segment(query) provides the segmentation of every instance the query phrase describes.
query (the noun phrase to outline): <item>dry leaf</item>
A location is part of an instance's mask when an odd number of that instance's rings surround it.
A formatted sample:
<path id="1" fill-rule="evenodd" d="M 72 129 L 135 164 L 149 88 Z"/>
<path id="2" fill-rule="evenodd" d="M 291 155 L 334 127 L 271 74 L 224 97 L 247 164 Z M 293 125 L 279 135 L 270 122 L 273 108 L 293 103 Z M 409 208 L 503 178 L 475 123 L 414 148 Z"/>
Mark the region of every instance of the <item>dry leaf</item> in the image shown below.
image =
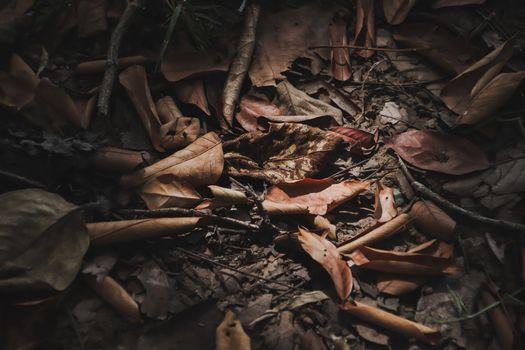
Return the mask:
<path id="1" fill-rule="evenodd" d="M 137 187 L 153 179 L 162 175 L 171 174 L 179 181 L 183 181 L 197 187 L 203 185 L 214 184 L 220 177 L 222 173 L 224 164 L 224 158 L 220 138 L 213 132 L 209 132 L 185 148 L 180 150 L 152 165 L 128 175 L 123 176 L 120 181 L 121 185 L 125 187 Z"/>
<path id="2" fill-rule="evenodd" d="M 374 243 L 385 239 L 403 230 L 410 220 L 409 215 L 402 213 L 393 219 L 381 225 L 376 225 L 352 238 L 351 240 L 341 245 L 337 248 L 340 253 L 348 253 L 364 245 L 370 245 Z"/>
<path id="3" fill-rule="evenodd" d="M 184 117 L 171 97 L 165 96 L 157 101 L 156 107 L 158 112 L 158 116 L 163 124 L 160 128 L 161 142 L 163 148 L 170 149 L 179 149 L 193 142 L 199 137 L 200 131 L 200 122 L 198 118 Z"/>
<path id="4" fill-rule="evenodd" d="M 263 128 L 259 126 L 257 119 L 262 116 L 281 116 L 282 113 L 278 107 L 271 102 L 259 97 L 251 95 L 246 95 L 242 97 L 240 104 L 240 109 L 236 115 L 235 118 L 246 131 L 250 132 L 263 129 Z"/>
<path id="5" fill-rule="evenodd" d="M 188 78 L 173 84 L 173 88 L 176 98 L 181 102 L 194 105 L 198 107 L 205 113 L 209 116 L 211 113 L 209 109 L 208 102 L 206 96 L 203 80 L 200 78 Z"/>
<path id="6" fill-rule="evenodd" d="M 407 275 L 420 276 L 432 276 L 446 274 L 454 274 L 459 272 L 459 268 L 451 259 L 424 254 L 416 253 L 401 252 L 382 250 L 363 246 L 348 255 L 356 265 L 368 269 L 377 271 Z"/>
<path id="7" fill-rule="evenodd" d="M 241 322 L 236 318 L 232 311 L 228 310 L 225 315 L 223 320 L 216 330 L 216 350 L 250 350 L 251 348 L 250 339 L 247 334 L 243 330 Z"/>
<path id="8" fill-rule="evenodd" d="M 456 136 L 430 131 L 409 130 L 390 139 L 386 145 L 398 153 L 401 158 L 413 165 L 420 168 L 453 175 L 461 175 L 476 171 L 485 169 L 489 167 L 489 163 L 485 155 L 477 146 L 466 139 Z"/>
<path id="9" fill-rule="evenodd" d="M 349 49 L 347 48 L 331 48 L 331 74 L 336 80 L 343 81 L 350 79 L 351 75 L 351 65 Z M 330 41 L 330 46 L 344 46 L 349 44 L 347 36 L 347 21 L 343 16 L 336 14 L 329 27 Z"/>
<path id="10" fill-rule="evenodd" d="M 234 114 L 244 80 L 249 69 L 255 46 L 255 41 L 257 25 L 259 19 L 260 7 L 259 3 L 252 3 L 246 8 L 245 15 L 245 19 L 243 32 L 239 41 L 237 48 L 237 52 L 229 71 L 225 84 L 222 97 L 223 115 L 227 123 L 231 126 L 233 121 Z"/>
<path id="11" fill-rule="evenodd" d="M 370 48 L 375 46 L 375 27 L 374 4 L 374 0 L 356 0 L 356 19 L 355 34 L 354 45 Z M 371 50 L 360 50 L 356 52 L 360 56 L 366 58 L 371 57 L 375 52 Z"/>
<path id="12" fill-rule="evenodd" d="M 341 110 L 338 109 L 325 102 L 311 97 L 303 91 L 299 90 L 287 81 L 282 81 L 277 86 L 275 101 L 274 102 L 285 115 L 308 115 L 323 116 L 327 115 L 333 117 L 339 124 L 343 123 Z"/>
<path id="13" fill-rule="evenodd" d="M 414 338 L 423 342 L 431 344 L 436 344 L 440 337 L 439 332 L 429 327 L 423 325 L 403 318 L 371 306 L 355 301 L 341 305 L 342 309 L 352 315 L 364 321 L 384 328 L 405 336 L 408 338 Z"/>
<path id="14" fill-rule="evenodd" d="M 329 130 L 335 133 L 337 137 L 342 138 L 344 142 L 351 145 L 350 152 L 353 154 L 362 156 L 371 154 L 375 150 L 379 137 L 378 131 L 374 134 L 359 129 L 343 126 L 339 126 L 330 128 Z"/>
<path id="15" fill-rule="evenodd" d="M 297 182 L 287 183 L 281 183 L 271 187 L 262 203 L 269 215 L 298 214 L 306 214 L 323 215 L 368 189 L 369 183 L 354 180 L 350 180 L 339 183 L 335 183 L 334 179 L 328 178 L 319 180 L 308 178 Z"/>
<path id="16" fill-rule="evenodd" d="M 85 281 L 99 296 L 119 313 L 123 317 L 130 322 L 137 323 L 141 323 L 141 317 L 138 305 L 125 289 L 112 278 L 107 276 L 103 279 L 101 283 L 98 283 L 94 277 L 86 276 Z"/>
<path id="17" fill-rule="evenodd" d="M 181 218 L 162 218 L 100 222 L 87 224 L 92 243 L 98 245 L 102 245 L 135 240 L 141 240 L 158 238 L 164 236 L 171 236 L 189 232 L 195 228 L 199 222 L 201 218 L 197 217 L 183 217 Z"/>
<path id="18" fill-rule="evenodd" d="M 448 108 L 461 115 L 466 111 L 472 99 L 494 78 L 495 78 L 513 54 L 513 41 L 508 41 L 503 44 L 473 64 L 449 82 L 445 86 L 441 91 L 441 98 Z"/>
<path id="19" fill-rule="evenodd" d="M 512 323 L 508 317 L 508 313 L 500 305 L 488 311 L 488 314 L 495 331 L 499 344 L 502 350 L 511 350 L 519 348 L 518 343 L 518 339 L 516 339 L 516 335 L 513 330 L 514 328 Z M 481 290 L 481 298 L 485 307 L 493 304 L 497 302 L 497 300 L 489 290 Z"/>
<path id="20" fill-rule="evenodd" d="M 152 162 L 152 155 L 145 151 L 135 151 L 111 147 L 103 147 L 97 149 L 91 160 L 94 168 L 98 171 L 113 174 L 119 174 L 128 173 L 137 169 L 143 166 L 150 165 Z"/>
<path id="21" fill-rule="evenodd" d="M 76 3 L 78 27 L 78 36 L 81 38 L 86 38 L 95 36 L 107 30 L 108 25 L 106 13 L 107 5 L 107 0 L 80 0 Z"/>
<path id="22" fill-rule="evenodd" d="M 329 39 L 328 28 L 335 11 L 328 6 L 323 6 L 316 3 L 306 3 L 299 7 L 282 9 L 276 12 L 270 10 L 262 12 L 257 35 L 257 46 L 254 59 L 249 72 L 250 80 L 254 86 L 262 86 L 275 85 L 275 79 L 285 79 L 281 73 L 287 70 L 292 62 L 299 57 L 309 57 L 315 64 L 319 62 L 319 58 L 313 53 L 308 51 L 308 47 L 328 45 Z M 328 49 L 315 50 L 324 58 L 328 58 Z"/>
<path id="23" fill-rule="evenodd" d="M 82 62 L 77 65 L 75 72 L 79 74 L 90 74 L 101 73 L 105 71 L 107 63 L 107 59 L 100 59 L 98 60 L 94 60 Z M 145 56 L 137 55 L 139 56 L 134 56 L 122 57 L 118 59 L 118 68 L 124 68 L 133 65 L 144 65 L 150 62 L 149 58 Z"/>
<path id="24" fill-rule="evenodd" d="M 177 180 L 177 177 L 171 174 L 166 174 L 157 177 L 143 185 L 140 191 L 140 195 L 150 210 L 154 209 L 174 207 L 183 208 L 192 208 L 203 200 L 200 195 L 190 184 Z"/>
<path id="25" fill-rule="evenodd" d="M 405 20 L 408 15 L 410 11 L 414 6 L 418 0 L 382 0 L 383 8 L 386 20 L 389 24 L 396 25 L 401 24 Z"/>
<path id="26" fill-rule="evenodd" d="M 432 4 L 432 8 L 435 9 L 446 7 L 455 6 L 471 5 L 476 4 L 478 5 L 486 2 L 486 0 L 434 0 Z"/>
<path id="27" fill-rule="evenodd" d="M 258 131 L 244 134 L 237 138 L 224 144 L 225 158 L 228 165 L 228 173 L 233 176 L 247 176 L 264 180 L 273 183 L 289 182 L 311 177 L 319 173 L 330 160 L 340 142 L 339 139 L 329 137 L 328 133 L 316 128 L 300 124 L 282 123 L 284 124 L 271 124 L 269 130 L 265 132 Z"/>
<path id="28" fill-rule="evenodd" d="M 143 299 L 141 302 L 141 310 L 147 317 L 162 320 L 166 319 L 170 310 L 170 301 L 172 294 L 169 281 L 166 272 L 153 260 L 147 260 L 142 266 L 141 272 L 137 276 L 137 278 L 141 283 L 145 290 L 145 294 Z"/>
<path id="29" fill-rule="evenodd" d="M 344 302 L 349 296 L 352 290 L 353 281 L 351 271 L 347 264 L 341 257 L 335 246 L 325 238 L 300 228 L 298 238 L 304 250 L 328 272 L 333 282 L 339 298 Z"/>
<path id="30" fill-rule="evenodd" d="M 9 73 L 0 72 L 0 105 L 17 110 L 18 111 L 22 109 L 34 100 L 34 92 L 39 83 L 39 79 L 30 67 L 17 54 L 13 54 L 10 59 L 9 69 Z"/>
<path id="31" fill-rule="evenodd" d="M 394 196 L 394 192 L 392 188 L 385 186 L 380 182 L 378 182 L 376 191 L 375 192 L 375 199 L 374 206 L 375 210 L 374 213 L 374 217 L 379 223 L 386 222 L 397 216 L 397 210 L 395 204 Z"/>
<path id="32" fill-rule="evenodd" d="M 472 62 L 472 59 L 477 55 L 477 50 L 473 47 L 462 37 L 454 34 L 444 27 L 433 23 L 405 23 L 395 28 L 393 32 L 393 37 L 395 41 L 405 47 L 421 49 L 418 54 L 422 56 L 447 72 L 453 74 L 458 74 L 465 70 Z M 385 3 L 391 1 L 383 1 Z"/>
<path id="33" fill-rule="evenodd" d="M 84 129 L 88 128 L 91 122 L 92 117 L 94 113 L 97 101 L 98 95 L 96 94 L 89 97 L 83 97 L 75 99 L 74 102 L 78 112 L 79 122 L 79 126 Z"/>
<path id="34" fill-rule="evenodd" d="M 285 116 L 281 115 L 276 116 L 262 116 L 256 119 L 261 131 L 262 130 L 268 130 L 270 123 L 301 123 L 306 125 L 323 129 L 333 128 L 339 125 L 337 121 L 331 116 L 326 115 L 322 116 L 312 115 L 293 115 L 295 116 L 287 115 Z"/>
<path id="35" fill-rule="evenodd" d="M 214 185 L 208 186 L 212 194 L 213 198 L 205 200 L 194 209 L 209 209 L 230 207 L 234 205 L 245 205 L 249 203 L 248 199 L 244 193 L 239 191 Z"/>
<path id="36" fill-rule="evenodd" d="M 409 213 L 410 216 L 413 220 L 414 224 L 422 233 L 448 241 L 452 240 L 455 236 L 455 232 L 456 222 L 442 210 L 433 203 L 429 201 L 417 201 L 412 207 Z"/>
<path id="37" fill-rule="evenodd" d="M 326 217 L 319 215 L 315 215 L 317 216 L 307 216 L 312 219 L 312 223 L 315 228 L 322 230 L 327 233 L 327 236 L 332 239 L 337 240 L 337 238 L 336 225 L 332 224 Z"/>

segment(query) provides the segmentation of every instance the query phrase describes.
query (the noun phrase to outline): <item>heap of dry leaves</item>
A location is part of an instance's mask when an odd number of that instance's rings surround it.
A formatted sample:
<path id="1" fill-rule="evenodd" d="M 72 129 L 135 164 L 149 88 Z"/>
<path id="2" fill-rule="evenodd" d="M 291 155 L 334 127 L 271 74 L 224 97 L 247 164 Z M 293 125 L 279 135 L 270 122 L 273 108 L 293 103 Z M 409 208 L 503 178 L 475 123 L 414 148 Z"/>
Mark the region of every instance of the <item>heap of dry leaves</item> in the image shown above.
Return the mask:
<path id="1" fill-rule="evenodd" d="M 0 3 L 0 164 L 0 321 L 1 349 L 215 349 L 224 350 L 273 349 L 521 349 L 525 330 L 525 221 L 525 141 L 523 81 L 525 77 L 525 6 L 518 1 L 452 0 L 259 1 L 183 0 L 7 0 Z"/>

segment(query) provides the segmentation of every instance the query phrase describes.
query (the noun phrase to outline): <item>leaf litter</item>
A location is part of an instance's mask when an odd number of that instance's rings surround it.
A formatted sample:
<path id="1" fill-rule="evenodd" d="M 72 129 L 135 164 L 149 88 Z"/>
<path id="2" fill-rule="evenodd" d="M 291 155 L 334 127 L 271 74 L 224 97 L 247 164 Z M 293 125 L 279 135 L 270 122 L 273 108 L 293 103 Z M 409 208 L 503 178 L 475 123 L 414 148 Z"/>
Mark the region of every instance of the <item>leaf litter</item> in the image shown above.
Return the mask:
<path id="1" fill-rule="evenodd" d="M 73 7 L 58 1 L 40 2 L 10 0 L 0 6 L 0 45 L 4 48 L 0 65 L 1 151 L 0 287 L 6 328 L 0 347 L 8 349 L 54 348 L 191 349 L 337 349 L 383 347 L 406 350 L 425 342 L 435 348 L 518 349 L 523 337 L 523 235 L 524 191 L 523 60 L 522 5 L 483 1 L 390 1 L 318 2 L 194 1 L 77 1 Z"/>

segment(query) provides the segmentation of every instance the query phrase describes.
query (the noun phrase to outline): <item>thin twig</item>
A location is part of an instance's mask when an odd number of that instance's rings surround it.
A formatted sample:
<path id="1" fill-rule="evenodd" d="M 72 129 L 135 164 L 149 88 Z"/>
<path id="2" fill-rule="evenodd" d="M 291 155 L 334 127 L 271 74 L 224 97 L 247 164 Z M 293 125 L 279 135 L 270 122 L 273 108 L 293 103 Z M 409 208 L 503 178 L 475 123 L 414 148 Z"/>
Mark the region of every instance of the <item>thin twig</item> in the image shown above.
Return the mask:
<path id="1" fill-rule="evenodd" d="M 208 211 L 204 211 L 192 209 L 172 208 L 164 208 L 160 209 L 151 210 L 137 209 L 123 209 L 116 211 L 123 216 L 129 216 L 138 215 L 146 217 L 200 217 L 207 218 L 216 223 L 220 223 L 233 226 L 240 227 L 247 230 L 253 231 L 257 231 L 261 228 L 257 225 L 247 222 L 227 217 L 212 214 Z"/>
<path id="2" fill-rule="evenodd" d="M 507 230 L 525 233 L 525 225 L 504 220 L 500 220 L 486 217 L 471 211 L 465 209 L 447 200 L 424 185 L 413 178 L 402 159 L 398 157 L 401 169 L 409 181 L 415 191 L 424 197 L 431 200 L 443 208 L 456 213 L 476 222 L 502 228 Z"/>
<path id="3" fill-rule="evenodd" d="M 119 48 L 124 34 L 129 26 L 130 22 L 137 10 L 143 6 L 144 0 L 134 0 L 129 2 L 112 33 L 109 45 L 106 64 L 106 68 L 100 90 L 97 104 L 98 110 L 98 114 L 102 116 L 107 117 L 109 113 L 109 104 L 118 68 Z"/>
<path id="4" fill-rule="evenodd" d="M 11 180 L 27 186 L 45 189 L 46 187 L 45 185 L 37 181 L 30 179 L 27 178 L 4 170 L 0 170 L 0 175 L 1 177 L 5 177 Z"/>
<path id="5" fill-rule="evenodd" d="M 386 48 L 368 47 L 352 45 L 322 45 L 320 46 L 315 46 L 309 47 L 309 50 L 325 48 L 345 48 L 361 50 L 379 51 L 386 52 L 417 52 L 430 50 L 433 48 Z"/>

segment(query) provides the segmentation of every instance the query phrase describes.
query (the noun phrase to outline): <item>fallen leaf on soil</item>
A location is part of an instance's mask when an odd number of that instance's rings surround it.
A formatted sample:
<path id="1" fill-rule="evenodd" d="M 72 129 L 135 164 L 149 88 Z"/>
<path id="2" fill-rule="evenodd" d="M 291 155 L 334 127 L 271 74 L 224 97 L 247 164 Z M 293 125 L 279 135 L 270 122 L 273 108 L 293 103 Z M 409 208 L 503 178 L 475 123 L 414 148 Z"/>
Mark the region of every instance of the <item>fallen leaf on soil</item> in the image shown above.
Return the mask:
<path id="1" fill-rule="evenodd" d="M 136 170 L 140 167 L 150 165 L 152 162 L 152 155 L 145 151 L 135 151 L 111 147 L 103 147 L 97 149 L 91 160 L 94 168 L 98 171 L 105 173 L 116 174 L 124 174 Z"/>
<path id="2" fill-rule="evenodd" d="M 461 175 L 476 171 L 485 169 L 489 167 L 489 163 L 485 155 L 477 146 L 466 139 L 460 137 L 427 130 L 409 130 L 390 139 L 386 145 L 398 153 L 401 158 L 413 165 L 420 168 L 453 175 Z"/>
<path id="3" fill-rule="evenodd" d="M 250 339 L 243 329 L 241 323 L 235 316 L 232 311 L 228 310 L 225 315 L 223 320 L 216 330 L 216 350 L 250 350 L 251 348 Z"/>
<path id="4" fill-rule="evenodd" d="M 185 217 L 181 218 L 166 218 L 146 219 L 100 222 L 87 224 L 88 231 L 93 244 L 102 245 L 135 240 L 141 240 L 158 238 L 164 236 L 171 236 L 189 232 L 195 228 L 199 222 L 201 218 L 197 217 Z"/>
<path id="5" fill-rule="evenodd" d="M 385 186 L 380 182 L 378 182 L 376 191 L 375 192 L 375 199 L 374 206 L 375 210 L 374 213 L 374 217 L 379 223 L 386 222 L 397 216 L 397 210 L 395 205 L 393 188 Z"/>
<path id="6" fill-rule="evenodd" d="M 337 240 L 336 225 L 332 224 L 326 217 L 319 215 L 315 215 L 317 216 L 309 216 L 307 217 L 311 218 L 312 224 L 316 229 L 318 229 L 322 230 L 327 233 L 327 236 L 332 239 Z"/>
<path id="7" fill-rule="evenodd" d="M 170 149 L 179 149 L 186 146 L 194 141 L 199 137 L 200 131 L 200 122 L 198 118 L 184 117 L 179 109 L 171 97 L 165 96 L 157 101 L 156 107 L 160 121 L 163 123 L 160 128 L 160 135 L 163 148 Z"/>
<path id="8" fill-rule="evenodd" d="M 0 293 L 15 293 L 46 292 L 52 290 L 61 291 L 67 288 L 74 279 L 81 267 L 83 257 L 89 246 L 89 238 L 84 221 L 83 214 L 80 208 L 66 201 L 56 194 L 37 189 L 27 189 L 4 193 L 0 195 L 0 208 L 2 215 L 0 222 L 0 270 L 5 270 L 0 273 Z"/>
<path id="9" fill-rule="evenodd" d="M 153 179 L 162 175 L 170 174 L 177 178 L 177 180 L 189 183 L 193 186 L 197 186 L 213 184 L 219 179 L 222 173 L 224 164 L 224 158 L 220 138 L 213 132 L 209 132 L 195 141 L 184 149 L 180 150 L 150 166 L 130 174 L 122 176 L 120 182 L 123 187 L 137 187 Z"/>
<path id="10" fill-rule="evenodd" d="M 242 86 L 249 69 L 255 47 L 256 30 L 260 12 L 260 4 L 256 3 L 251 3 L 246 9 L 244 16 L 245 21 L 243 31 L 238 43 L 236 55 L 230 67 L 223 91 L 222 97 L 223 115 L 227 123 L 231 126 Z"/>
<path id="11" fill-rule="evenodd" d="M 137 276 L 146 292 L 144 298 L 141 303 L 141 311 L 148 317 L 160 320 L 166 319 L 168 315 L 171 292 L 169 283 L 165 270 L 164 272 L 155 261 L 151 260 L 145 263 L 142 267 L 142 271 Z"/>
<path id="12" fill-rule="evenodd" d="M 341 110 L 338 109 L 325 102 L 311 97 L 304 92 L 296 88 L 287 81 L 282 81 L 277 85 L 276 96 L 274 102 L 282 112 L 284 115 L 307 115 L 326 116 L 324 115 L 332 116 L 339 124 L 343 123 Z"/>
<path id="13" fill-rule="evenodd" d="M 251 95 L 244 95 L 240 102 L 240 109 L 236 115 L 235 118 L 246 131 L 250 132 L 263 129 L 258 125 L 257 119 L 262 116 L 281 116 L 282 113 L 278 107 L 271 102 L 259 97 Z"/>
<path id="14" fill-rule="evenodd" d="M 4 72 L 0 72 L 0 104 L 8 108 L 12 108 L 18 111 L 22 109 L 34 100 L 34 92 L 39 83 L 39 79 L 27 63 L 23 61 L 19 55 L 13 54 L 10 59 L 9 68 L 9 73 Z"/>
<path id="15" fill-rule="evenodd" d="M 331 48 L 331 74 L 336 80 L 345 81 L 351 77 L 351 65 L 349 49 L 347 48 Z M 347 20 L 339 14 L 336 14 L 329 27 L 330 41 L 330 46 L 344 46 L 349 44 L 347 36 Z"/>
<path id="16" fill-rule="evenodd" d="M 498 79 L 499 73 L 513 54 L 513 41 L 511 40 L 506 42 L 473 64 L 452 80 L 441 90 L 441 97 L 444 103 L 453 111 L 459 114 L 458 123 L 469 124 L 475 123 L 488 117 L 506 103 L 510 98 L 525 76 L 523 72 L 509 73 Z"/>
<path id="17" fill-rule="evenodd" d="M 300 228 L 298 238 L 304 250 L 328 272 L 333 282 L 339 298 L 344 302 L 349 296 L 352 290 L 353 281 L 351 271 L 346 262 L 343 261 L 336 247 L 329 241 L 323 237 Z"/>
<path id="18" fill-rule="evenodd" d="M 40 80 L 35 93 L 35 101 L 41 110 L 42 109 L 51 119 L 53 124 L 60 126 L 69 122 L 70 123 L 78 127 L 85 128 L 89 125 L 89 120 L 85 120 L 84 116 L 80 113 L 72 98 L 61 88 L 54 84 L 49 79 L 45 78 Z"/>
<path id="19" fill-rule="evenodd" d="M 245 205 L 249 203 L 249 201 L 245 194 L 242 192 L 235 190 L 214 185 L 207 186 L 211 192 L 213 197 L 210 199 L 205 199 L 202 203 L 198 205 L 195 209 L 204 209 L 225 208 L 230 207 L 234 205 Z"/>
<path id="20" fill-rule="evenodd" d="M 363 246 L 348 255 L 356 265 L 367 269 L 384 272 L 416 276 L 432 276 L 446 274 L 454 274 L 458 272 L 459 268 L 451 259 L 424 254 L 416 253 L 401 252 L 382 250 Z"/>
<path id="21" fill-rule="evenodd" d="M 254 86 L 262 86 L 275 85 L 275 79 L 284 79 L 282 72 L 286 71 L 294 60 L 300 57 L 308 57 L 316 63 L 320 60 L 315 54 L 308 51 L 308 47 L 328 45 L 329 41 L 328 28 L 335 11 L 326 6 L 314 3 L 306 3 L 299 7 L 280 10 L 276 12 L 270 10 L 262 12 L 257 35 L 257 46 L 254 59 L 249 72 L 250 80 Z M 315 50 L 324 58 L 328 58 L 328 49 Z"/>
<path id="22" fill-rule="evenodd" d="M 178 180 L 173 174 L 165 174 L 145 183 L 140 190 L 140 195 L 150 210 L 155 209 L 174 207 L 183 208 L 192 208 L 203 200 L 198 192 L 190 184 Z"/>
<path id="23" fill-rule="evenodd" d="M 370 48 L 375 46 L 375 21 L 374 0 L 356 0 L 356 17 L 355 36 L 354 45 Z M 371 50 L 360 50 L 356 52 L 360 56 L 366 58 L 371 57 L 375 52 Z"/>
<path id="24" fill-rule="evenodd" d="M 456 6 L 460 6 L 478 4 L 482 4 L 486 2 L 486 0 L 434 0 L 432 4 L 432 8 L 435 9 L 446 7 Z"/>
<path id="25" fill-rule="evenodd" d="M 439 341 L 440 336 L 438 331 L 426 326 L 403 318 L 379 309 L 356 301 L 352 301 L 341 305 L 342 310 L 364 321 L 384 328 L 405 336 L 408 338 L 414 338 L 423 342 L 431 344 L 435 344 Z"/>
<path id="26" fill-rule="evenodd" d="M 495 331 L 497 338 L 502 350 L 511 350 L 518 349 L 516 336 L 513 330 L 514 328 L 506 313 L 507 313 L 500 305 L 488 311 L 488 314 Z M 481 290 L 481 298 L 485 307 L 486 307 L 498 301 L 492 294 L 489 290 Z"/>
<path id="27" fill-rule="evenodd" d="M 337 134 L 337 138 L 338 137 L 342 138 L 344 142 L 351 145 L 350 152 L 353 154 L 362 156 L 371 154 L 376 147 L 379 137 L 379 133 L 377 132 L 373 134 L 359 129 L 343 126 L 329 128 L 329 130 Z"/>
<path id="28" fill-rule="evenodd" d="M 389 24 L 396 25 L 401 24 L 405 20 L 408 15 L 410 11 L 414 6 L 418 0 L 391 0 L 389 1 L 382 1 L 383 5 L 384 14 L 386 19 Z"/>
<path id="29" fill-rule="evenodd" d="M 405 23 L 395 28 L 393 32 L 393 37 L 395 41 L 405 47 L 421 49 L 418 53 L 419 54 L 447 72 L 453 74 L 458 74 L 465 70 L 472 62 L 472 58 L 476 57 L 477 50 L 468 43 L 463 37 L 456 35 L 442 26 L 432 23 Z"/>
<path id="30" fill-rule="evenodd" d="M 280 183 L 270 188 L 262 204 L 269 215 L 298 214 L 305 214 L 324 215 L 338 206 L 350 200 L 359 194 L 367 190 L 369 185 L 368 183 L 355 180 L 349 180 L 339 183 L 330 178 L 322 179 L 316 179 L 306 178 L 306 179 L 290 183 Z"/>
<path id="31" fill-rule="evenodd" d="M 344 243 L 337 248 L 340 253 L 349 253 L 362 246 L 366 245 L 370 245 L 374 243 L 385 239 L 403 230 L 410 221 L 409 215 L 402 213 L 393 219 L 381 225 L 377 224 L 352 238 L 350 241 Z"/>
<path id="32" fill-rule="evenodd" d="M 106 302 L 128 321 L 134 323 L 141 323 L 141 317 L 138 305 L 135 301 L 123 287 L 110 276 L 106 276 L 101 283 L 98 283 L 95 278 L 90 276 L 85 278 L 86 283 Z"/>
<path id="33" fill-rule="evenodd" d="M 95 36 L 107 30 L 108 24 L 106 13 L 107 5 L 107 0 L 80 0 L 76 2 L 78 35 L 81 38 L 86 38 Z"/>
<path id="34" fill-rule="evenodd" d="M 206 96 L 203 80 L 200 78 L 188 78 L 190 79 L 185 79 L 174 84 L 173 83 L 173 88 L 176 98 L 181 102 L 194 105 L 198 107 L 205 113 L 209 116 L 211 113 L 209 109 L 208 102 Z"/>
<path id="35" fill-rule="evenodd" d="M 415 226 L 423 233 L 427 235 L 448 241 L 451 241 L 455 236 L 454 230 L 456 226 L 456 222 L 442 210 L 430 201 L 419 201 L 414 203 L 409 213 L 410 216 L 413 220 Z"/>
<path id="36" fill-rule="evenodd" d="M 299 124 L 284 123 L 280 124 L 271 124 L 269 130 L 265 132 L 258 131 L 244 134 L 236 139 L 224 143 L 225 159 L 228 165 L 227 169 L 229 174 L 233 176 L 247 176 L 264 180 L 274 184 L 299 180 L 314 176 L 321 171 L 330 160 L 339 144 L 341 139 L 331 138 L 328 133 L 317 128 Z"/>

